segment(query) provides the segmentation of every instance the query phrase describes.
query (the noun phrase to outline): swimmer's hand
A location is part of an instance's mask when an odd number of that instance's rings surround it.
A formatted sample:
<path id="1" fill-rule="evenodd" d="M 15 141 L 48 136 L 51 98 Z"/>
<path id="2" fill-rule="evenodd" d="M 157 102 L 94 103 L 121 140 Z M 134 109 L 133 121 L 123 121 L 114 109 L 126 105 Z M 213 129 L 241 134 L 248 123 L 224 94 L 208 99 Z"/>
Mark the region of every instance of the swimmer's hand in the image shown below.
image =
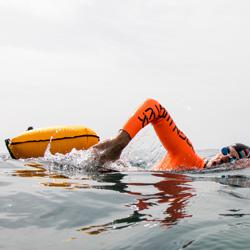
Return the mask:
<path id="1" fill-rule="evenodd" d="M 210 162 L 208 162 L 206 167 L 209 168 L 211 168 L 221 164 L 230 162 L 232 158 L 228 155 L 226 155 L 226 156 L 220 153 L 219 153 L 210 160 L 208 161 Z"/>
<path id="2" fill-rule="evenodd" d="M 93 152 L 98 155 L 99 160 L 101 164 L 112 161 L 115 161 L 119 159 L 122 152 L 125 147 L 127 146 L 131 139 L 127 132 L 121 130 L 117 136 L 115 138 L 103 141 L 97 144 L 92 147 Z"/>

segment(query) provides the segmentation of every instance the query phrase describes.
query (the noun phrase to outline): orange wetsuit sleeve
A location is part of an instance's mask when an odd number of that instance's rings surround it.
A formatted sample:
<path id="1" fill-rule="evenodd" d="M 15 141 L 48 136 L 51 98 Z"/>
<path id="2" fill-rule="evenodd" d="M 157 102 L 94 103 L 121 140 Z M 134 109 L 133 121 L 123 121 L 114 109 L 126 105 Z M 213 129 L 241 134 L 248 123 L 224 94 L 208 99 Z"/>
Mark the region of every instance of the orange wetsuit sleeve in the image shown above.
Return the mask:
<path id="1" fill-rule="evenodd" d="M 192 144 L 185 134 L 178 128 L 168 112 L 164 107 L 155 100 L 151 99 L 147 99 L 136 111 L 129 119 L 124 125 L 122 129 L 126 131 L 130 136 L 132 138 L 144 127 L 150 123 L 153 125 L 154 129 L 162 144 L 168 152 L 167 156 L 162 160 L 160 166 L 157 167 L 157 169 L 165 170 L 168 169 L 176 169 L 180 167 L 185 168 L 203 168 L 205 164 L 203 160 L 197 155 L 193 148 Z"/>

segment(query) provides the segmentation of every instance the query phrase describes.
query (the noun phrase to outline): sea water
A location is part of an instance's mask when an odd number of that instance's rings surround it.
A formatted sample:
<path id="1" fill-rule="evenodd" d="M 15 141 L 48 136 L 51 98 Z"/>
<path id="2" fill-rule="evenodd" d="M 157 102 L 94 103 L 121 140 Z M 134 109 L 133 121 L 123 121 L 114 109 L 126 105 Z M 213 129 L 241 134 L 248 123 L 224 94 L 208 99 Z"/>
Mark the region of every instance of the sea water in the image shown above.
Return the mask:
<path id="1" fill-rule="evenodd" d="M 226 166 L 219 168 L 197 172 L 157 172 L 149 171 L 153 164 L 162 157 L 165 152 L 158 142 L 146 143 L 144 138 L 144 142 L 135 140 L 123 154 L 120 161 L 103 167 L 101 172 L 97 171 L 98 166 L 90 151 L 73 151 L 66 155 L 51 155 L 48 149 L 44 157 L 36 159 L 16 160 L 11 159 L 8 154 L 2 154 L 0 158 L 0 249 L 137 249 L 249 249 L 250 215 L 250 163 L 246 160 L 240 164 L 234 164 L 234 167 Z M 218 150 L 202 150 L 198 153 L 205 157 L 212 157 Z"/>

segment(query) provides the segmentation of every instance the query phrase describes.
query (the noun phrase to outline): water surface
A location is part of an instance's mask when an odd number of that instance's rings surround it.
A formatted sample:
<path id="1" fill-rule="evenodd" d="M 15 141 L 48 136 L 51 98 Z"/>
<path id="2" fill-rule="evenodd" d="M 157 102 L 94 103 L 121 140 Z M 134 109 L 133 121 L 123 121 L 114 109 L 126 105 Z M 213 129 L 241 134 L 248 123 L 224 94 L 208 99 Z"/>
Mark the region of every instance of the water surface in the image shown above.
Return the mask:
<path id="1" fill-rule="evenodd" d="M 234 169 L 215 169 L 211 171 L 175 173 L 149 171 L 148 165 L 143 167 L 143 159 L 135 167 L 121 168 L 121 172 L 85 172 L 78 168 L 75 161 L 61 157 L 21 160 L 11 160 L 8 155 L 1 155 L 0 162 L 0 197 L 1 201 L 0 210 L 0 248 L 5 249 L 126 249 L 249 249 L 250 215 L 249 207 L 250 203 L 250 169 L 246 168 Z M 199 152 L 204 155 L 212 155 L 214 151 L 203 151 Z M 129 161 L 132 166 L 134 161 Z"/>

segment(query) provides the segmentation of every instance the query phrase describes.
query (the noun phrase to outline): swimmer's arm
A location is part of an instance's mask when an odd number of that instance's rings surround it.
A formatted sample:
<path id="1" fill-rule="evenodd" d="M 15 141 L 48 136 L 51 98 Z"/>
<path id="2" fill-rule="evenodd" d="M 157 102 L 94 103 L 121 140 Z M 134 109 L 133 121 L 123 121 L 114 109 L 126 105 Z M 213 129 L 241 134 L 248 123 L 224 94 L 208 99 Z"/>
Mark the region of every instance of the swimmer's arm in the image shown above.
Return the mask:
<path id="1" fill-rule="evenodd" d="M 226 155 L 226 156 L 220 153 L 218 153 L 218 154 L 208 161 L 207 165 L 205 166 L 208 168 L 214 167 L 221 164 L 230 162 L 232 158 L 228 155 Z"/>
<path id="2" fill-rule="evenodd" d="M 114 138 L 103 141 L 92 147 L 92 148 L 97 155 L 99 155 L 100 159 L 100 163 L 103 163 L 118 160 L 124 148 L 128 145 L 131 140 L 131 138 L 129 134 L 125 131 L 124 130 L 120 130 L 118 134 Z"/>

